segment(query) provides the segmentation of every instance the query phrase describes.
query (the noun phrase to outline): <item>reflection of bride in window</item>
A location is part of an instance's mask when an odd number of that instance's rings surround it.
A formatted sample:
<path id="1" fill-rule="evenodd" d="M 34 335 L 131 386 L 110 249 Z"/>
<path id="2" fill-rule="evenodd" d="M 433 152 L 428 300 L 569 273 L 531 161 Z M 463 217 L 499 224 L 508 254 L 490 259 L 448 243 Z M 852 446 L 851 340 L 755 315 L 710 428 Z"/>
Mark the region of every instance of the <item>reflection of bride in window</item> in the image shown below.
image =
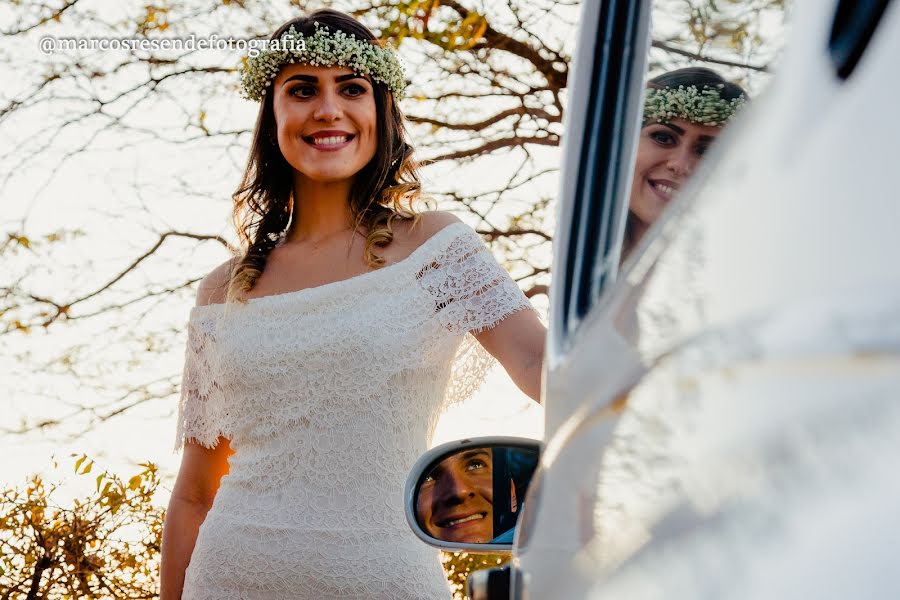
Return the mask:
<path id="1" fill-rule="evenodd" d="M 710 68 L 690 67 L 665 73 L 648 80 L 644 101 L 642 123 L 638 144 L 621 254 L 620 263 L 628 259 L 647 231 L 656 221 L 666 206 L 685 184 L 723 128 L 749 98 L 746 92 L 738 85 L 728 81 Z M 623 355 L 630 353 L 640 337 L 648 344 L 650 339 L 639 334 L 636 304 L 645 293 L 645 287 L 652 278 L 645 274 L 636 281 L 637 288 L 630 289 L 618 300 L 613 321 L 623 343 L 619 351 Z M 679 281 L 679 289 L 684 289 L 688 281 Z M 655 323 L 666 322 L 655 315 Z"/>
<path id="2" fill-rule="evenodd" d="M 748 98 L 746 92 L 738 85 L 728 81 L 709 68 L 691 67 L 665 73 L 650 80 L 647 85 L 642 124 L 638 145 L 622 253 L 623 260 L 628 256 L 671 199 L 686 182 L 709 147 L 735 113 Z"/>

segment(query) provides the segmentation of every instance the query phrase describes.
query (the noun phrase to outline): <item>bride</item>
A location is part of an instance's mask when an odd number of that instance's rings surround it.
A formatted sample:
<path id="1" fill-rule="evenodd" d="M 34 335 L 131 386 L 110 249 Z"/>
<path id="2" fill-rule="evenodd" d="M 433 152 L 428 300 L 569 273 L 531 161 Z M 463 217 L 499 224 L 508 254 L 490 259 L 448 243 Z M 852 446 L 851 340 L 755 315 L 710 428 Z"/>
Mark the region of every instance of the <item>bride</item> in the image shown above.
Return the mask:
<path id="1" fill-rule="evenodd" d="M 748 100 L 748 95 L 742 87 L 725 79 L 713 70 L 702 67 L 687 67 L 658 75 L 647 82 L 642 120 L 621 257 L 626 258 L 678 191 L 687 181 L 722 130 Z"/>
<path id="2" fill-rule="evenodd" d="M 497 359 L 524 393 L 539 402 L 545 330 L 526 297 L 472 229 L 448 212 L 414 212 L 420 184 L 397 101 L 407 81 L 393 51 L 380 45 L 368 29 L 344 13 L 324 9 L 284 24 L 272 35 L 270 46 L 247 62 L 242 78 L 243 95 L 260 103 L 247 170 L 234 198 L 234 218 L 244 251 L 205 277 L 190 313 L 176 442 L 184 454 L 163 527 L 161 599 L 302 598 L 434 599 L 451 597 L 436 551 L 419 542 L 405 524 L 402 494 L 406 472 L 429 445 L 438 418 L 447 405 L 469 398 Z"/>

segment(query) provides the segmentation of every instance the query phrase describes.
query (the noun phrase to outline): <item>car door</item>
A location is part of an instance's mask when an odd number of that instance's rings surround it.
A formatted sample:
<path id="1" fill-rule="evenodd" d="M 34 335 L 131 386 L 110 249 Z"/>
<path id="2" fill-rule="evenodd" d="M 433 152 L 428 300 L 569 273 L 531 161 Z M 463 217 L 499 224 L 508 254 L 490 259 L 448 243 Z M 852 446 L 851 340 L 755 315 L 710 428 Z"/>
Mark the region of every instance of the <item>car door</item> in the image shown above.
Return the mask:
<path id="1" fill-rule="evenodd" d="M 643 369 L 621 334 L 598 317 L 604 291 L 616 281 L 641 113 L 640 104 L 649 48 L 649 0 L 599 0 L 583 3 L 566 118 L 563 165 L 554 252 L 549 332 L 545 363 L 545 439 L 552 439 L 575 412 L 583 411 L 629 385 Z M 522 578 L 513 570 L 513 587 L 522 598 L 554 598 L 552 589 L 529 588 L 531 568 L 550 573 L 571 555 L 576 520 L 543 521 L 547 528 L 535 533 L 542 541 L 529 555 L 527 538 L 519 536 L 517 555 L 529 565 Z M 542 498 L 541 511 L 559 509 L 571 516 L 572 498 Z M 566 479 L 565 472 L 547 471 L 539 487 L 553 488 L 554 481 Z M 598 383 L 596 365 L 602 363 L 611 376 Z M 546 449 L 551 459 L 544 464 L 552 463 L 553 447 Z"/>
<path id="2" fill-rule="evenodd" d="M 620 143 L 594 140 L 588 107 L 605 102 L 580 56 L 572 103 L 583 116 L 572 115 L 570 133 L 580 127 L 581 141 L 567 139 L 546 373 L 547 440 L 540 471 L 529 492 L 516 543 L 517 587 L 522 598 L 890 597 L 900 587 L 888 556 L 900 538 L 888 515 L 900 492 L 884 466 L 899 449 L 900 334 L 896 328 L 900 283 L 893 259 L 900 255 L 899 214 L 891 172 L 899 154 L 894 143 L 900 121 L 890 119 L 900 14 L 898 2 L 796 1 L 794 40 L 776 83 L 722 137 L 717 149 L 620 270 L 616 246 L 621 240 L 623 187 L 614 182 L 623 157 L 612 152 L 594 168 L 587 148 Z M 642 328 L 631 319 L 636 312 L 644 319 Z M 871 549 L 873 558 L 853 561 Z M 591 187 L 611 193 L 584 194 Z"/>
<path id="3" fill-rule="evenodd" d="M 583 405 L 584 399 L 572 388 L 583 367 L 591 368 L 577 360 L 588 354 L 595 356 L 593 346 L 609 332 L 596 330 L 605 326 L 589 317 L 595 315 L 604 290 L 616 280 L 641 112 L 640 104 L 649 46 L 649 0 L 603 0 L 583 4 L 566 124 L 557 231 L 554 243 L 554 284 L 551 290 L 551 309 L 547 358 L 548 404 L 546 408 L 546 439 L 550 438 L 575 407 Z M 609 352 L 609 360 L 620 360 L 616 348 Z"/>

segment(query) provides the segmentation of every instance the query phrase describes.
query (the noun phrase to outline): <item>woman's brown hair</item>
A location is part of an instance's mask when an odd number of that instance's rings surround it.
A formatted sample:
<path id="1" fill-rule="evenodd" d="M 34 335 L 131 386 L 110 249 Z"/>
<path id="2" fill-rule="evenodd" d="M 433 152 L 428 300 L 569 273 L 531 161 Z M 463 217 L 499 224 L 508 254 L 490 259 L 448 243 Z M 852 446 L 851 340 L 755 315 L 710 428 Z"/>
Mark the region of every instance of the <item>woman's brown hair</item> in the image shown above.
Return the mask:
<path id="1" fill-rule="evenodd" d="M 271 86 L 262 98 L 252 140 L 250 154 L 241 184 L 233 195 L 233 218 L 243 251 L 231 271 L 226 300 L 246 301 L 240 294 L 251 290 L 264 269 L 269 255 L 288 227 L 294 201 L 292 167 L 284 157 L 277 144 L 273 97 Z M 356 174 L 349 197 L 350 209 L 356 228 L 363 226 L 367 232 L 364 255 L 370 267 L 384 266 L 384 259 L 374 254 L 373 247 L 386 247 L 393 239 L 392 223 L 396 219 L 412 219 L 415 225 L 419 217 L 411 205 L 420 195 L 420 183 L 412 147 L 407 143 L 403 117 L 392 92 L 382 83 L 372 80 L 377 119 L 377 145 L 375 155 L 367 165 Z M 332 9 L 320 9 L 306 16 L 290 20 L 279 27 L 269 39 L 278 39 L 293 26 L 297 32 L 310 37 L 314 32 L 316 23 L 331 31 L 341 31 L 374 44 L 380 43 L 370 30 L 350 16 Z"/>

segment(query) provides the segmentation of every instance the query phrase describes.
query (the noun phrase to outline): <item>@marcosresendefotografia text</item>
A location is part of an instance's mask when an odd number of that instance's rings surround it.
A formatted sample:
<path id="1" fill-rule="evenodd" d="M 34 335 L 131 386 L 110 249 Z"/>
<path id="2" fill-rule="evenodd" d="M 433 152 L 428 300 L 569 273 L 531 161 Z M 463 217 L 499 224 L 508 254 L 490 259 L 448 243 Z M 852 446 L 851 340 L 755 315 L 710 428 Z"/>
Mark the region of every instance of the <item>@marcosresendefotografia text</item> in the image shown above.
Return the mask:
<path id="1" fill-rule="evenodd" d="M 207 37 L 200 37 L 193 35 L 182 37 L 161 37 L 157 38 L 137 37 L 60 37 L 44 36 L 39 41 L 40 52 L 48 56 L 56 52 L 136 50 L 148 51 L 238 50 L 250 57 L 255 57 L 266 50 L 305 50 L 305 41 L 301 39 L 289 39 L 277 40 L 246 38 L 223 37 L 213 34 Z"/>

